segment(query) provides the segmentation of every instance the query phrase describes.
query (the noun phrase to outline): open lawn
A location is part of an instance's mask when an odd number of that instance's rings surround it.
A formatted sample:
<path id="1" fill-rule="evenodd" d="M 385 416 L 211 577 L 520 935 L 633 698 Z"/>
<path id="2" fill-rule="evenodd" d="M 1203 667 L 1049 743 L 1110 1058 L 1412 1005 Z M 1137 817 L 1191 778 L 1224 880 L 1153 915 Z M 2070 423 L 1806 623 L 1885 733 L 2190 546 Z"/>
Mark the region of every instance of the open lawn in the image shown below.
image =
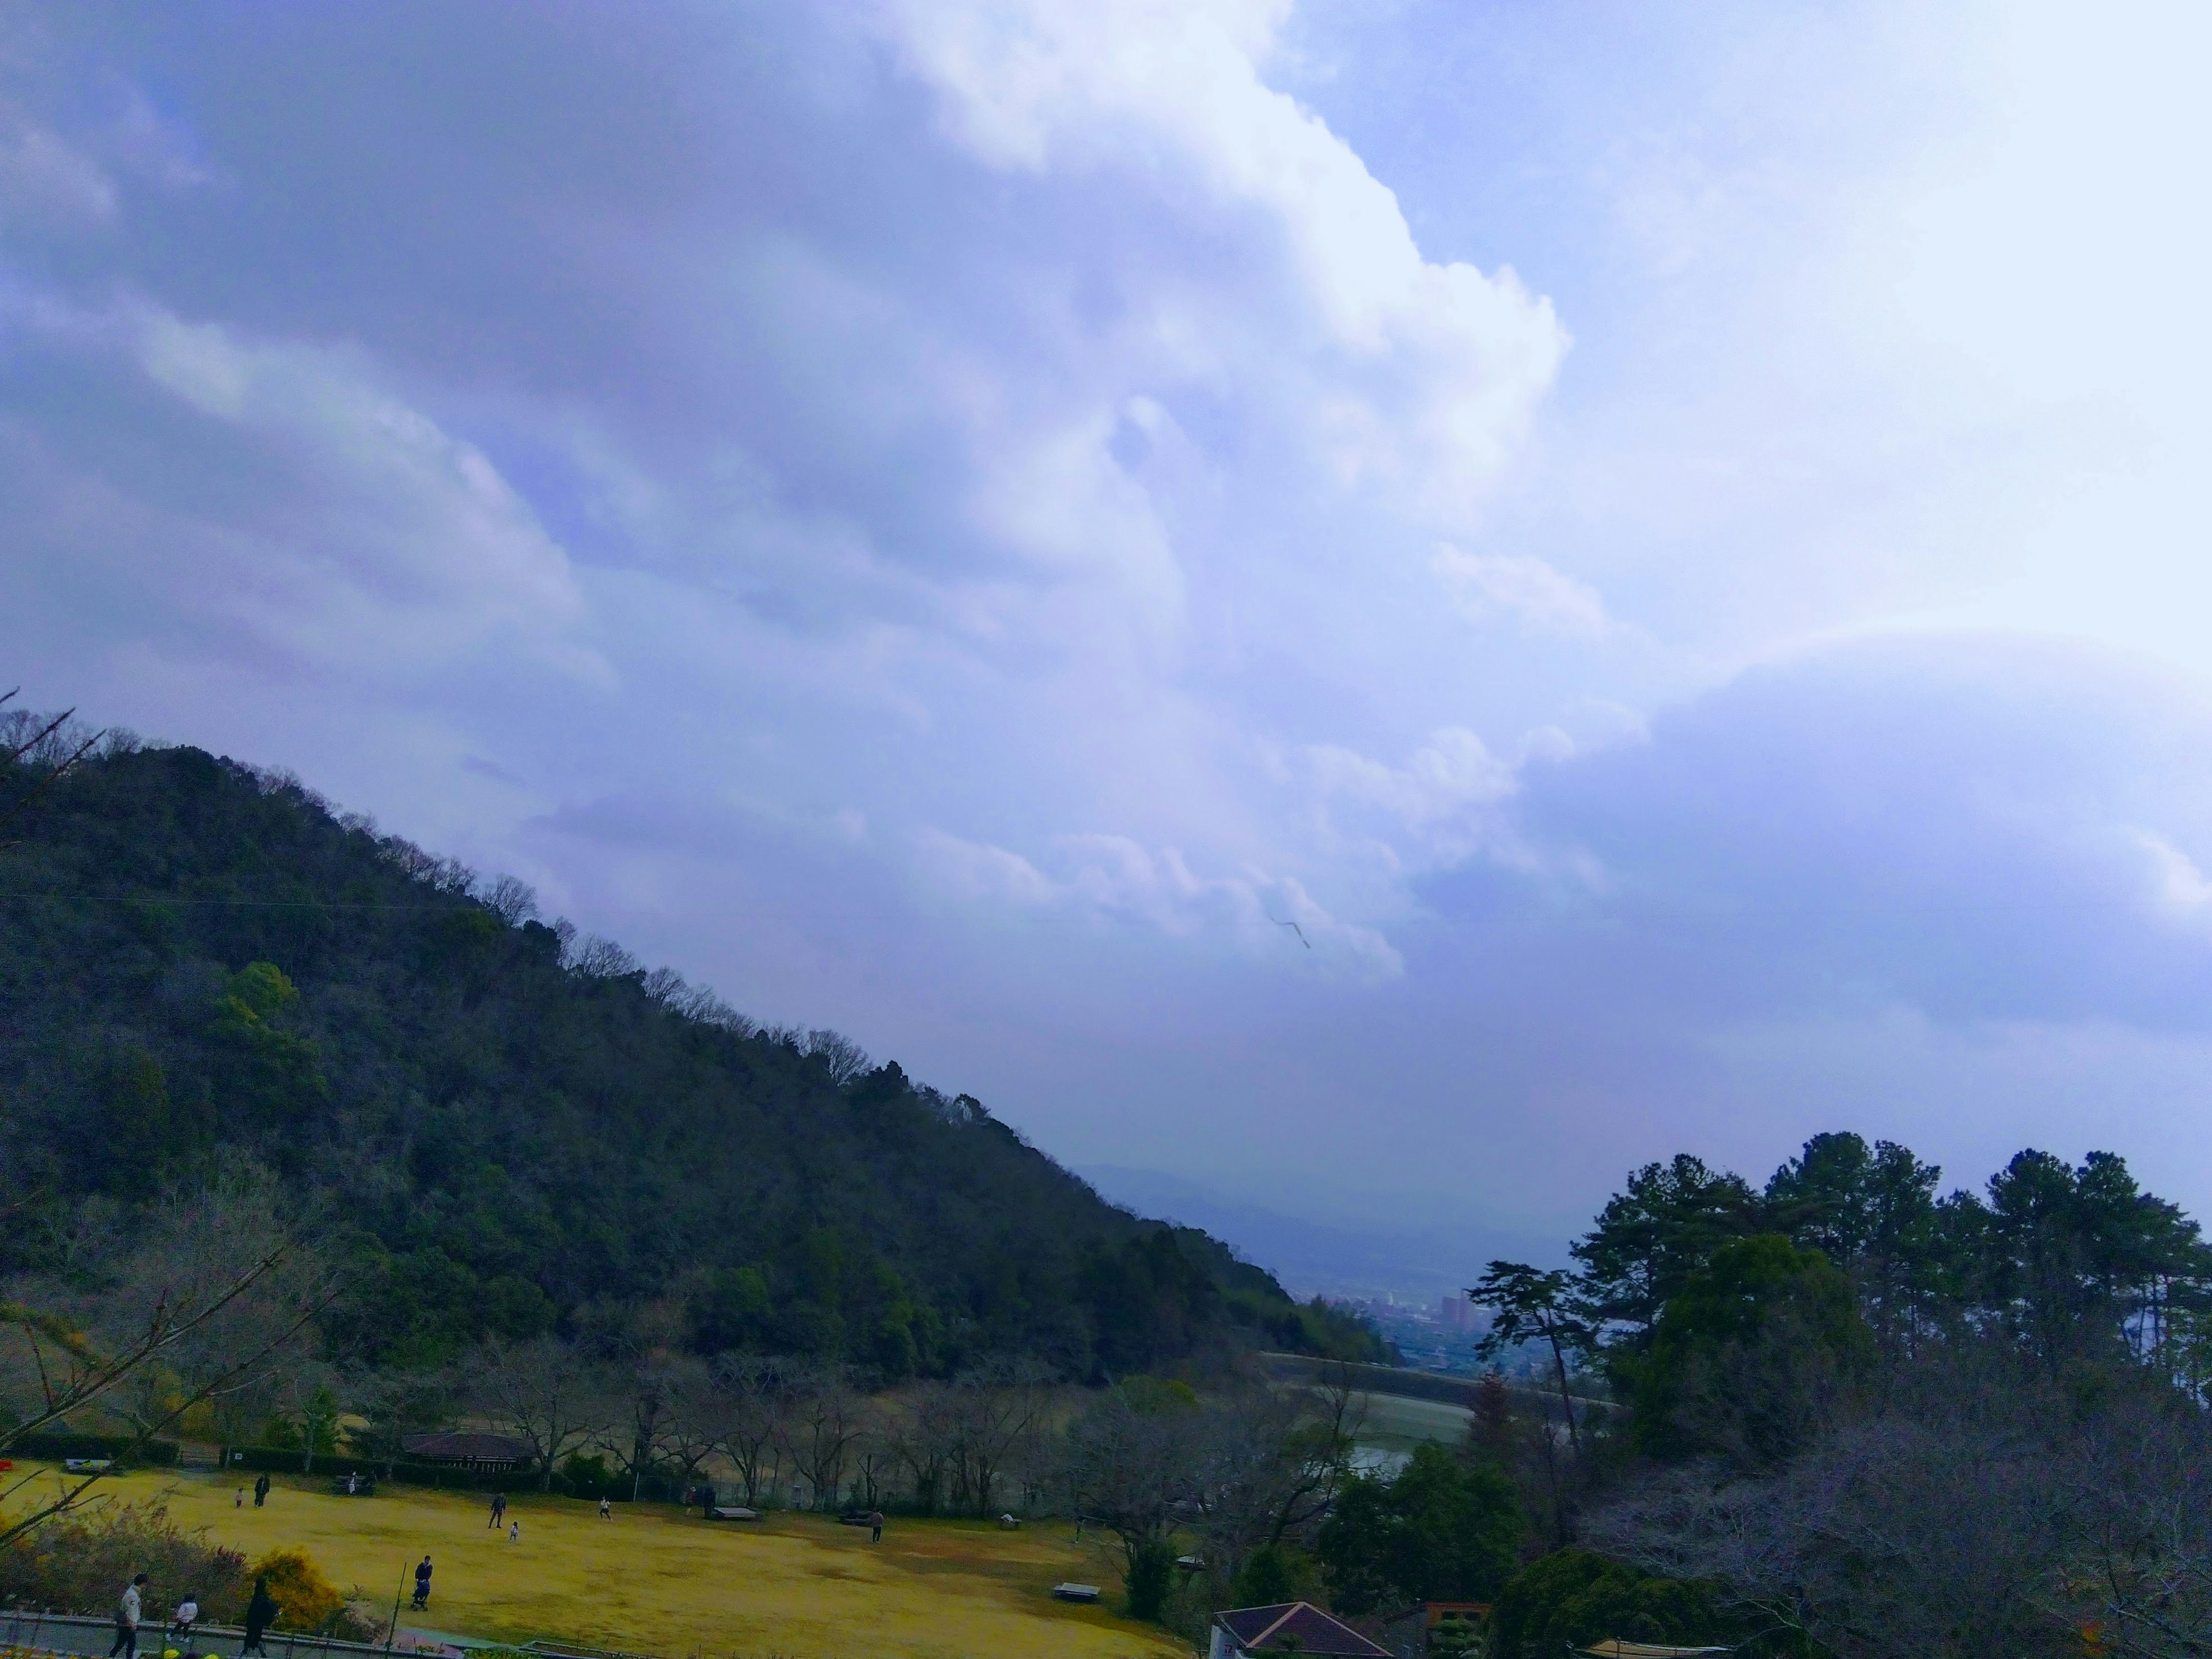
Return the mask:
<path id="1" fill-rule="evenodd" d="M 178 1522 L 255 1557 L 280 1544 L 302 1546 L 342 1589 L 359 1585 L 386 1616 L 392 1595 L 427 1550 L 436 1569 L 430 1614 L 403 1615 L 402 1626 L 510 1642 L 544 1637 L 667 1656 L 782 1654 L 801 1659 L 976 1659 L 980 1656 L 1066 1656 L 1068 1659 L 1161 1659 L 1186 1651 L 1161 1632 L 1105 1611 L 1052 1601 L 1050 1586 L 1068 1578 L 1111 1588 L 1119 1581 L 1108 1557 L 1054 1522 L 1005 1533 L 985 1522 L 892 1519 L 881 1546 L 828 1518 L 778 1513 L 761 1523 L 708 1523 L 664 1505 L 619 1505 L 605 1522 L 589 1502 L 513 1494 L 508 1516 L 522 1522 L 519 1543 L 488 1528 L 486 1498 L 392 1486 L 371 1499 L 331 1496 L 325 1482 L 280 1480 L 264 1510 L 233 1507 L 236 1482 L 199 1473 L 137 1472 L 103 1484 L 118 1499 L 163 1499 Z M 149 1605 L 165 1608 L 180 1587 L 155 1585 Z"/>

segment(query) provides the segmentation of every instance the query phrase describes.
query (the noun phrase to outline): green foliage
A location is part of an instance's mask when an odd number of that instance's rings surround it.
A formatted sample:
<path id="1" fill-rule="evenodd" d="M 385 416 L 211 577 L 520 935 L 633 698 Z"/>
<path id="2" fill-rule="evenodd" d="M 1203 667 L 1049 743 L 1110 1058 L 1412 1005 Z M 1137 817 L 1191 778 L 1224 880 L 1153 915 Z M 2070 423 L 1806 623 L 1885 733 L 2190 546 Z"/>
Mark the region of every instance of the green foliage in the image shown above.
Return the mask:
<path id="1" fill-rule="evenodd" d="M 1187 1382 L 1140 1374 L 1122 1378 L 1119 1385 L 1120 1393 L 1130 1409 L 1140 1416 L 1152 1416 L 1168 1413 L 1197 1409 L 1200 1402 L 1195 1390 Z"/>
<path id="2" fill-rule="evenodd" d="M 1580 1548 L 1565 1548 L 1543 1557 L 1516 1574 L 1495 1601 L 1491 1621 L 1491 1659 L 1549 1659 L 1608 1638 L 1666 1645 L 1728 1645 L 1732 1635 L 1713 1587 L 1701 1583 L 1653 1577 Z"/>
<path id="3" fill-rule="evenodd" d="M 1756 1196 L 1741 1179 L 1686 1155 L 1637 1170 L 1572 1250 L 1583 1268 L 1573 1297 L 1615 1382 L 1627 1393 L 1673 1385 L 1665 1364 L 1655 1379 L 1646 1363 L 1666 1310 L 1729 1248 L 1765 1234 L 1820 1254 L 1842 1276 L 1881 1352 L 1894 1358 L 1928 1341 L 1998 1329 L 2051 1368 L 2107 1363 L 2133 1353 L 2192 1376 L 2199 1371 L 2182 1340 L 2212 1303 L 2212 1252 L 2179 1206 L 2144 1192 L 2118 1156 L 2093 1152 L 2078 1168 L 2041 1151 L 2023 1151 L 1988 1182 L 1985 1197 L 1961 1190 L 1937 1200 L 1940 1171 L 1898 1144 L 1836 1132 L 1813 1136 Z M 1858 1338 L 1829 1331 L 1835 1354 L 1857 1364 Z M 1798 1316 L 1813 1317 L 1804 1291 L 1784 1297 Z M 1787 1358 L 1769 1342 L 1766 1359 Z"/>
<path id="4" fill-rule="evenodd" d="M 1514 1490 L 1506 1475 L 1492 1466 L 1465 1467 L 1441 1445 L 1427 1443 L 1417 1447 L 1406 1468 L 1392 1480 L 1362 1475 L 1349 1481 L 1320 1532 L 1318 1553 L 1328 1572 L 1331 1604 L 1340 1611 L 1359 1614 L 1402 1600 L 1488 1600 L 1502 1588 L 1513 1569 L 1525 1525 Z"/>
<path id="5" fill-rule="evenodd" d="M 697 1351 L 708 1353 L 758 1349 L 770 1333 L 771 1300 L 766 1278 L 757 1266 L 708 1268 L 697 1276 L 685 1299 L 685 1314 L 691 1340 Z"/>
<path id="6" fill-rule="evenodd" d="M 1242 1607 L 1271 1606 L 1306 1598 L 1312 1574 L 1310 1562 L 1294 1547 L 1271 1540 L 1253 1551 L 1237 1573 L 1231 1589 L 1231 1605 Z"/>
<path id="7" fill-rule="evenodd" d="M 1428 1630 L 1426 1652 L 1430 1659 L 1473 1659 L 1484 1650 L 1484 1632 L 1479 1621 L 1455 1611 L 1443 1613 Z"/>
<path id="8" fill-rule="evenodd" d="M 562 1462 L 558 1472 L 569 1494 L 580 1498 L 593 1499 L 615 1494 L 620 1477 L 603 1453 L 574 1453 Z"/>
<path id="9" fill-rule="evenodd" d="M 101 1189 L 130 1199 L 234 1150 L 274 1168 L 333 1220 L 324 1244 L 347 1263 L 345 1295 L 324 1322 L 334 1358 L 422 1368 L 442 1363 L 485 1332 L 520 1339 L 562 1327 L 588 1304 L 669 1302 L 698 1352 L 744 1350 L 860 1364 L 883 1378 L 956 1372 L 994 1355 L 1025 1354 L 1071 1377 L 1100 1378 L 1183 1361 L 1239 1340 L 1328 1352 L 1359 1340 L 1340 1319 L 1295 1306 L 1273 1280 L 1200 1232 L 1146 1223 L 1109 1206 L 966 1096 L 952 1099 L 795 1033 L 763 1031 L 669 975 L 647 975 L 617 951 L 577 952 L 511 891 L 490 904 L 468 872 L 331 811 L 305 789 L 191 749 L 112 753 L 60 780 L 10 860 L 13 891 L 100 896 L 17 902 L 1 935 L 0 1155 L 16 1188 L 58 1210 Z M 8 1231 L 0 1272 L 38 1271 L 51 1230 L 30 1212 Z"/>
<path id="10" fill-rule="evenodd" d="M 1571 1248 L 1580 1266 L 1583 1311 L 1593 1322 L 1618 1328 L 1621 1352 L 1638 1352 L 1650 1337 L 1662 1310 L 1720 1244 L 1764 1230 L 1759 1200 L 1738 1176 L 1712 1170 L 1693 1156 L 1683 1154 L 1665 1164 L 1652 1163 L 1632 1173 L 1624 1191 L 1607 1201 L 1591 1231 Z"/>
<path id="11" fill-rule="evenodd" d="M 1717 1450 L 1752 1464 L 1775 1464 L 1796 1450 L 1813 1426 L 1868 1375 L 1875 1356 L 1873 1334 L 1860 1315 L 1851 1280 L 1817 1250 L 1800 1249 L 1779 1235 L 1767 1234 L 1722 1245 L 1665 1306 L 1637 1375 L 1635 1428 L 1640 1449 L 1662 1456 Z"/>
<path id="12" fill-rule="evenodd" d="M 1941 1173 L 1899 1145 L 1882 1140 L 1871 1148 L 1856 1133 L 1816 1134 L 1771 1178 L 1764 1197 L 1769 1226 L 1803 1247 L 1818 1249 L 1854 1279 L 1864 1311 L 1886 1349 L 1895 1349 L 1925 1322 L 1943 1293 L 1959 1288 L 1948 1281 L 1945 1244 L 1935 1192 Z"/>
<path id="13" fill-rule="evenodd" d="M 1127 1610 L 1132 1618 L 1150 1622 L 1160 1620 L 1170 1594 L 1176 1559 L 1175 1547 L 1165 1539 L 1153 1538 L 1140 1541 L 1131 1553 L 1125 1583 Z"/>
<path id="14" fill-rule="evenodd" d="M 2077 1170 L 2048 1153 L 2030 1150 L 2020 1153 L 1989 1182 L 1986 1206 L 1962 1194 L 1943 1208 L 1953 1256 L 1961 1261 L 1975 1301 L 1995 1313 L 2023 1345 L 2050 1364 L 2112 1358 L 2125 1346 L 2130 1318 L 2160 1307 L 2172 1281 L 2212 1278 L 2212 1256 L 2198 1236 L 2198 1226 L 2174 1205 L 2142 1192 L 2123 1159 L 2110 1152 L 2092 1152 Z"/>

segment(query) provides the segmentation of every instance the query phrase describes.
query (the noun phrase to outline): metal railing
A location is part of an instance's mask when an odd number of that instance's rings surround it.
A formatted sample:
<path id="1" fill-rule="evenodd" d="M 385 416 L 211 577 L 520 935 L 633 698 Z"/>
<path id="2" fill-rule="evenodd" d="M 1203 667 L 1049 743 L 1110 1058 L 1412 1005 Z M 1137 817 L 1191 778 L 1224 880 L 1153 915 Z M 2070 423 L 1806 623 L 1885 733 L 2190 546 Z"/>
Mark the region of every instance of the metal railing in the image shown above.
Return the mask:
<path id="1" fill-rule="evenodd" d="M 0 1612 L 0 1628 L 7 1648 L 64 1655 L 106 1656 L 113 1644 L 117 1627 L 112 1618 L 11 1607 Z M 359 1659 L 388 1653 L 384 1644 L 365 1644 L 310 1634 L 272 1630 L 264 1634 L 262 1645 L 270 1659 Z M 204 1659 L 224 1659 L 236 1655 L 244 1638 L 243 1629 L 202 1624 L 194 1627 L 191 1650 Z M 138 1659 L 160 1659 L 169 1645 L 167 1626 L 149 1620 L 139 1626 Z"/>

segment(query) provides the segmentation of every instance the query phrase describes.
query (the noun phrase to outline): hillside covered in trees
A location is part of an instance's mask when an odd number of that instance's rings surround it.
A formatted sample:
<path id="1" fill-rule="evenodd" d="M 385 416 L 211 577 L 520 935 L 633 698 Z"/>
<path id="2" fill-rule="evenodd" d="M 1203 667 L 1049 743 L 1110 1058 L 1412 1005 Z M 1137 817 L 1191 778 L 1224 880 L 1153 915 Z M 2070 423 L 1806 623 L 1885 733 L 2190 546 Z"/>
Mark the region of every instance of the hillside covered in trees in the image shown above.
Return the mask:
<path id="1" fill-rule="evenodd" d="M 1318 1304 L 1303 1307 L 1205 1233 L 1147 1222 L 1110 1206 L 967 1095 L 948 1097 L 829 1032 L 761 1029 L 702 990 L 538 917 L 526 889 L 476 875 L 332 810 L 303 786 L 197 750 L 112 742 L 58 779 L 41 775 L 63 751 L 50 742 L 0 772 L 0 796 L 16 802 L 50 781 L 0 859 L 0 1173 L 10 1200 L 9 1270 L 38 1267 L 46 1215 L 97 1194 L 128 1206 L 245 1156 L 276 1172 L 345 1267 L 345 1292 L 325 1327 L 343 1354 L 383 1365 L 434 1364 L 485 1333 L 520 1339 L 657 1304 L 699 1353 L 751 1351 L 854 1364 L 887 1381 L 1014 1358 L 1092 1380 L 1254 1344 L 1378 1358 L 1372 1333 Z"/>

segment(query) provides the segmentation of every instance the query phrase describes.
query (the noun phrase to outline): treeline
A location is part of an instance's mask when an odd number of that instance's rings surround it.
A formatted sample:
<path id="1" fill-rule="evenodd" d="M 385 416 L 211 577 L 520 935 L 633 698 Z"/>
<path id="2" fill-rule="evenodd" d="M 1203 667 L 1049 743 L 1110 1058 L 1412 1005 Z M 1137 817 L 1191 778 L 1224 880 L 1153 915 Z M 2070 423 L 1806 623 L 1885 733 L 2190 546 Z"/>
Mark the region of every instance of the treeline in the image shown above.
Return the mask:
<path id="1" fill-rule="evenodd" d="M 79 1219 L 127 1229 L 159 1194 L 202 1190 L 240 1161 L 270 1170 L 343 1272 L 343 1290 L 319 1322 L 327 1354 L 358 1369 L 433 1370 L 480 1337 L 581 1340 L 645 1308 L 693 1355 L 773 1354 L 894 1382 L 1018 1359 L 1080 1381 L 1218 1358 L 1249 1344 L 1382 1358 L 1372 1331 L 1324 1305 L 1295 1305 L 1272 1279 L 1201 1232 L 1147 1222 L 1109 1205 L 967 1095 L 946 1097 L 831 1031 L 759 1027 L 706 991 L 540 916 L 520 883 L 487 880 L 331 808 L 300 783 L 193 750 L 112 739 L 62 773 L 74 743 L 61 731 L 0 769 L 0 807 L 36 798 L 6 826 L 18 842 L 0 859 L 0 1272 L 69 1279 Z"/>
<path id="2" fill-rule="evenodd" d="M 1686 1155 L 1638 1170 L 1574 1247 L 1572 1273 L 1496 1261 L 1474 1292 L 1497 1310 L 1490 1347 L 1532 1353 L 1561 1385 L 1583 1369 L 1630 1408 L 1550 1431 L 1493 1425 L 1479 1455 L 1510 1470 L 1547 1553 L 1502 1588 L 1492 1639 L 1499 1659 L 1528 1659 L 1605 1638 L 1838 1655 L 2191 1654 L 2212 1642 L 2212 1445 L 2206 1388 L 2212 1349 L 2212 1252 L 2179 1206 L 2144 1191 L 2119 1157 L 2094 1152 L 2076 1167 L 2043 1152 L 2022 1151 L 1984 1188 L 1939 1196 L 1940 1172 L 1901 1146 L 1837 1133 L 1815 1137 L 1760 1188 Z"/>
<path id="3" fill-rule="evenodd" d="M 1761 1659 L 1870 1659 L 1902 1653 L 1992 1659 L 2118 1655 L 2174 1659 L 2212 1650 L 2212 1437 L 2207 1395 L 2212 1261 L 2194 1221 L 2139 1185 L 2119 1158 L 2094 1153 L 2079 1165 L 2025 1151 L 1976 1192 L 1941 1193 L 1940 1172 L 1901 1146 L 1844 1133 L 1818 1135 L 1760 1188 L 1686 1156 L 1636 1170 L 1571 1249 L 1571 1269 L 1494 1261 L 1474 1291 L 1495 1313 L 1486 1348 L 1555 1391 L 1540 1412 L 1494 1367 L 1479 1383 L 1471 1426 L 1458 1446 L 1424 1445 L 1397 1471 L 1362 1469 L 1352 1371 L 1263 1403 L 1227 1387 L 1195 1393 L 1138 1378 L 1086 1409 L 1067 1435 L 1066 1492 L 1122 1542 L 1130 1607 L 1197 1638 L 1216 1609 L 1305 1597 L 1371 1622 L 1425 1601 L 1486 1604 L 1488 1618 L 1433 1629 L 1429 1651 L 1552 1659 L 1605 1640 L 1731 1650 Z"/>

